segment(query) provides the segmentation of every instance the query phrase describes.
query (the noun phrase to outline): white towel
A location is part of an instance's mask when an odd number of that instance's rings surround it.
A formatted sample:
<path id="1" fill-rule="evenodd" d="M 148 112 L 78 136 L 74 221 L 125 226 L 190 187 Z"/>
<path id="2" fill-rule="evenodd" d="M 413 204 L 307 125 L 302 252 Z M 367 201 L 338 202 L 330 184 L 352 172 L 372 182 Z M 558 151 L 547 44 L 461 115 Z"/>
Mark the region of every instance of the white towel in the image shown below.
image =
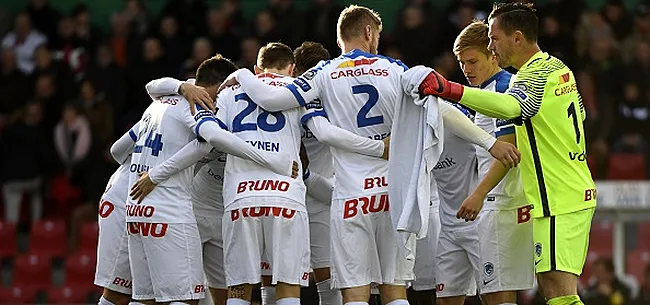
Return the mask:
<path id="1" fill-rule="evenodd" d="M 407 258 L 414 258 L 415 252 L 415 239 L 426 237 L 428 227 L 431 171 L 437 162 L 442 151 L 443 135 L 442 130 L 442 118 L 438 109 L 438 98 L 428 96 L 421 99 L 418 93 L 418 86 L 432 69 L 420 66 L 410 69 L 401 76 L 402 87 L 405 92 L 403 100 L 397 103 L 391 134 L 389 168 L 388 173 L 389 195 L 391 206 L 390 210 L 394 228 Z"/>

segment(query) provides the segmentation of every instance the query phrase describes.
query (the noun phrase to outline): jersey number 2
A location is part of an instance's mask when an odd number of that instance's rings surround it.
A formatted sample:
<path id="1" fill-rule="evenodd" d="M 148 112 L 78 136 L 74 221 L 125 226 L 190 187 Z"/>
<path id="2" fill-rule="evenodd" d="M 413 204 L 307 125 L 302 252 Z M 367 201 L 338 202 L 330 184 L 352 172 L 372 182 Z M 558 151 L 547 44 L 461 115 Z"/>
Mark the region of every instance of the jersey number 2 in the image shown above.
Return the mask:
<path id="1" fill-rule="evenodd" d="M 253 102 L 247 94 L 242 93 L 235 96 L 235 101 L 245 101 L 248 103 L 246 108 L 244 109 L 234 117 L 232 128 L 232 133 L 250 130 L 257 130 L 257 127 L 264 131 L 271 132 L 275 132 L 280 130 L 286 125 L 286 117 L 280 112 L 268 112 L 263 110 L 257 117 L 257 123 L 243 123 L 244 119 L 259 107 Z M 276 119 L 276 123 L 268 123 L 268 118 L 271 114 Z"/>
<path id="2" fill-rule="evenodd" d="M 360 85 L 352 86 L 352 90 L 353 94 L 367 94 L 368 98 L 367 102 L 362 106 L 357 115 L 357 124 L 359 128 L 364 127 L 380 124 L 384 123 L 384 119 L 382 115 L 377 116 L 369 117 L 368 116 L 369 111 L 375 106 L 379 98 L 379 94 L 376 88 L 373 85 L 366 84 Z"/>
<path id="3" fill-rule="evenodd" d="M 575 105 L 572 101 L 567 110 L 568 117 L 572 119 L 575 132 L 576 136 L 576 141 L 578 144 L 580 143 L 581 135 L 579 127 L 579 124 Z"/>

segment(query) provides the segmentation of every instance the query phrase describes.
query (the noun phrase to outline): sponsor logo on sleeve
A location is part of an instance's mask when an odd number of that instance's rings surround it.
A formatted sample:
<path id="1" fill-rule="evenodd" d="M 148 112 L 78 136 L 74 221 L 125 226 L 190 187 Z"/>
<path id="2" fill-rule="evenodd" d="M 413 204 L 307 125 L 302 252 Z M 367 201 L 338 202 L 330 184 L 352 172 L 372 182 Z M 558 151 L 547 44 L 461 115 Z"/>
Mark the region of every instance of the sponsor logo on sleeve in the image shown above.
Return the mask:
<path id="1" fill-rule="evenodd" d="M 527 89 L 526 85 L 522 83 L 517 83 L 519 84 L 515 84 L 507 91 L 510 93 L 516 95 L 519 99 L 523 101 L 527 99 L 528 98 L 527 93 Z"/>
<path id="2" fill-rule="evenodd" d="M 322 109 L 322 102 L 319 100 L 321 99 L 315 99 L 305 104 L 305 108 L 308 110 L 315 109 Z"/>
<path id="3" fill-rule="evenodd" d="M 211 117 L 213 116 L 212 112 L 211 112 L 207 110 L 200 110 L 199 112 L 198 110 L 194 117 L 194 120 L 197 121 L 197 122 L 206 117 Z"/>
<path id="4" fill-rule="evenodd" d="M 312 89 L 311 88 L 311 87 L 306 80 L 301 77 L 299 77 L 294 80 L 294 84 L 302 89 L 303 92 L 307 92 Z"/>
<path id="5" fill-rule="evenodd" d="M 316 69 L 312 69 L 312 70 L 307 71 L 303 73 L 300 77 L 306 80 L 313 80 L 317 73 L 317 71 Z"/>

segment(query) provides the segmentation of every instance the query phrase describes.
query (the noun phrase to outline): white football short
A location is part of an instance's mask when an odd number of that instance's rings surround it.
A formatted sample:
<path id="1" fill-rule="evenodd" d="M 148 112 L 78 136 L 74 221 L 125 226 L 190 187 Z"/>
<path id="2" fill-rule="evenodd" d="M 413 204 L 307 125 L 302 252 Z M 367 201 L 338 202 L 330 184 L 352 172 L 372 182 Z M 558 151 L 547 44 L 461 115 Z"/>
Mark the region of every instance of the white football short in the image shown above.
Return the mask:
<path id="1" fill-rule="evenodd" d="M 429 212 L 429 219 L 427 237 L 417 241 L 415 264 L 415 279 L 412 284 L 412 288 L 416 291 L 435 290 L 436 286 L 435 267 L 436 258 L 441 224 L 440 225 L 439 211 L 438 207 L 432 207 Z"/>
<path id="2" fill-rule="evenodd" d="M 480 276 L 478 281 L 481 294 L 505 291 L 527 290 L 534 286 L 534 269 L 533 224 L 532 220 L 529 216 L 520 217 L 517 210 L 491 210 L 481 212 L 478 222 L 479 230 L 480 263 L 481 269 Z"/>
<path id="3" fill-rule="evenodd" d="M 129 251 L 129 255 L 133 277 L 133 300 L 148 300 L 153 299 L 157 302 L 164 302 L 203 299 L 205 294 L 204 278 L 201 252 L 196 250 L 201 248 L 201 243 L 196 223 L 172 223 L 168 224 L 154 223 L 127 223 Z"/>
<path id="4" fill-rule="evenodd" d="M 467 295 L 475 295 L 477 287 L 476 282 L 479 270 L 479 240 L 477 226 L 475 223 L 467 227 L 449 231 L 442 229 L 439 236 L 438 251 L 436 258 L 436 266 L 435 270 L 436 280 L 436 293 L 437 297 L 447 297 Z"/>
<path id="5" fill-rule="evenodd" d="M 413 261 L 407 261 L 405 256 L 398 252 L 397 237 L 392 225 L 387 193 L 379 193 L 368 196 L 347 200 L 333 200 L 331 210 L 331 267 L 332 287 L 337 289 L 362 286 L 373 283 L 402 285 L 413 279 Z"/>
<path id="6" fill-rule="evenodd" d="M 314 269 L 325 268 L 330 267 L 330 209 L 331 205 L 321 202 L 310 196 L 306 196 L 306 206 L 309 218 L 310 243 L 311 259 L 311 268 Z"/>
<path id="7" fill-rule="evenodd" d="M 222 230 L 223 211 L 218 211 L 221 213 L 208 215 L 196 215 L 197 224 L 201 240 L 202 246 L 203 269 L 207 280 L 208 287 L 220 289 L 227 289 L 225 280 L 223 247 Z"/>
<path id="8" fill-rule="evenodd" d="M 309 262 L 310 258 L 309 243 L 309 227 L 307 213 L 286 208 L 276 207 L 254 207 L 252 208 L 243 208 L 226 211 L 223 217 L 223 231 L 225 274 L 227 287 L 248 283 L 253 284 L 260 282 L 264 266 L 260 267 L 263 258 L 268 261 L 267 269 L 273 266 L 268 275 L 272 275 L 272 284 L 279 282 L 304 286 L 309 286 Z"/>
<path id="9" fill-rule="evenodd" d="M 132 282 L 131 271 L 129 261 L 128 240 L 125 223 L 125 209 L 124 204 L 120 205 L 116 205 L 102 199 L 100 203 L 99 218 L 98 222 L 99 230 L 99 234 L 97 254 L 97 261 L 94 284 L 101 287 L 124 294 L 130 295 L 132 291 Z"/>

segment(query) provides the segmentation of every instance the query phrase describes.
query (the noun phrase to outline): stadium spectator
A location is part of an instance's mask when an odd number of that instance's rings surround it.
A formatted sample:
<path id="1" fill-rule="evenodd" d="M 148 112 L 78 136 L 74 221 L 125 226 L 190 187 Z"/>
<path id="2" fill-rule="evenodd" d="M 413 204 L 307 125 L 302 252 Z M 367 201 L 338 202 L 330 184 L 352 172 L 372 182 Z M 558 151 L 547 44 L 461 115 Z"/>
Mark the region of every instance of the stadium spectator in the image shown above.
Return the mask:
<path id="1" fill-rule="evenodd" d="M 641 305 L 650 304 L 650 264 L 648 264 L 645 268 L 643 283 L 642 283 L 638 297 L 635 303 L 635 305 Z"/>
<path id="2" fill-rule="evenodd" d="M 43 107 L 43 117 L 44 129 L 45 129 L 51 132 L 59 120 L 65 99 L 60 96 L 55 84 L 55 77 L 51 74 L 41 74 L 35 79 L 34 94 L 35 100 L 41 103 Z M 52 142 L 50 136 L 48 143 Z"/>
<path id="3" fill-rule="evenodd" d="M 632 27 L 631 17 L 628 13 L 625 8 L 622 0 L 608 0 L 605 4 L 601 12 L 605 21 L 611 26 L 615 35 L 616 39 L 620 41 L 628 35 Z"/>
<path id="4" fill-rule="evenodd" d="M 268 11 L 271 15 L 274 21 L 274 30 L 276 35 L 280 35 L 281 41 L 292 48 L 298 47 L 302 42 L 304 36 L 303 17 L 302 13 L 300 11 L 296 10 L 293 4 L 293 0 L 269 0 L 269 4 Z M 266 42 L 273 42 L 279 40 L 269 40 Z M 260 27 L 259 20 L 257 26 Z"/>
<path id="5" fill-rule="evenodd" d="M 4 130 L 0 139 L 0 181 L 2 181 L 2 192 L 4 197 L 5 213 L 5 219 L 10 222 L 18 222 L 20 214 L 20 209 L 23 195 L 28 195 L 30 199 L 31 221 L 41 219 L 43 207 L 43 180 L 48 159 L 45 140 L 41 123 L 43 115 L 41 105 L 33 102 L 23 107 L 17 122 Z"/>
<path id="6" fill-rule="evenodd" d="M 260 41 L 253 37 L 249 37 L 242 40 L 241 46 L 242 52 L 239 61 L 235 62 L 237 66 L 249 69 L 249 70 L 253 71 L 253 67 L 256 63 L 257 59 L 257 53 L 260 47 Z"/>
<path id="7" fill-rule="evenodd" d="M 244 18 L 243 12 L 239 4 L 239 0 L 225 0 L 221 2 L 221 9 L 224 13 L 227 23 L 230 28 L 236 35 L 241 37 L 245 31 L 247 26 L 246 20 Z"/>
<path id="8" fill-rule="evenodd" d="M 338 54 L 340 51 L 336 42 L 336 33 L 335 31 L 338 17 L 343 8 L 332 0 L 314 0 L 311 8 L 306 13 L 304 20 L 305 36 L 306 34 L 305 40 L 320 42 L 327 49 L 330 54 Z"/>
<path id="9" fill-rule="evenodd" d="M 164 51 L 159 40 L 153 37 L 148 37 L 142 44 L 142 50 L 140 60 L 132 65 L 130 63 L 127 72 L 127 92 L 128 104 L 130 108 L 129 115 L 130 118 L 139 118 L 151 101 L 146 92 L 143 88 L 147 82 L 158 77 L 167 76 L 174 76 L 177 72 L 173 73 L 169 66 L 165 65 Z"/>
<path id="10" fill-rule="evenodd" d="M 589 52 L 592 48 L 594 43 L 602 39 L 607 41 L 611 46 L 611 48 L 617 47 L 618 42 L 614 38 L 613 30 L 611 29 L 610 25 L 606 23 L 602 15 L 593 11 L 582 14 L 580 26 L 578 28 L 576 36 L 577 43 L 576 44 L 576 52 L 579 57 L 589 57 Z"/>
<path id="11" fill-rule="evenodd" d="M 650 4 L 643 2 L 635 7 L 633 22 L 634 23 L 632 32 L 623 42 L 621 55 L 624 62 L 629 63 L 634 56 L 636 46 L 638 41 L 650 39 Z"/>
<path id="12" fill-rule="evenodd" d="M 276 20 L 273 16 L 271 12 L 267 10 L 263 10 L 256 15 L 254 24 L 253 28 L 253 32 L 257 39 L 263 44 L 269 43 L 270 42 L 283 41 L 285 37 L 281 36 L 278 32 L 276 25 Z"/>
<path id="13" fill-rule="evenodd" d="M 561 28 L 558 20 L 553 15 L 542 17 L 540 27 L 540 33 L 538 39 L 540 46 L 550 54 L 566 62 L 566 61 L 573 62 L 574 58 L 574 47 L 572 47 L 572 43 L 573 39 L 571 35 L 567 35 L 561 31 Z"/>
<path id="14" fill-rule="evenodd" d="M 72 97 L 75 88 L 73 75 L 69 67 L 65 62 L 59 61 L 55 61 L 53 58 L 54 54 L 50 51 L 46 45 L 42 45 L 36 49 L 35 56 L 35 68 L 29 77 L 31 85 L 35 83 L 39 76 L 47 74 L 53 77 L 58 92 L 62 98 L 66 99 Z"/>
<path id="15" fill-rule="evenodd" d="M 236 60 L 239 58 L 240 52 L 241 37 L 237 36 L 229 29 L 228 18 L 224 10 L 222 9 L 211 9 L 206 16 L 206 35 L 212 44 L 212 48 L 215 52 L 223 55 L 223 56 L 232 60 Z"/>
<path id="16" fill-rule="evenodd" d="M 54 129 L 54 138 L 57 155 L 61 164 L 68 177 L 83 179 L 79 174 L 83 173 L 82 167 L 87 159 L 92 145 L 92 134 L 88 120 L 79 110 L 74 104 L 67 104 L 63 109 L 61 119 Z"/>
<path id="17" fill-rule="evenodd" d="M 427 26 L 425 12 L 417 6 L 409 6 L 403 10 L 402 23 L 399 24 L 394 36 L 394 42 L 402 55 L 404 63 L 408 66 L 430 64 L 433 58 L 431 51 L 434 40 L 428 39 L 431 34 L 431 28 Z"/>
<path id="18" fill-rule="evenodd" d="M 90 124 L 93 135 L 97 137 L 96 141 L 103 152 L 107 153 L 115 138 L 114 129 L 114 125 L 113 110 L 110 103 L 105 99 L 105 95 L 97 92 L 94 84 L 90 79 L 86 79 L 81 82 L 78 104 L 85 113 Z"/>
<path id="19" fill-rule="evenodd" d="M 74 77 L 80 77 L 84 72 L 87 59 L 87 50 L 84 46 L 84 42 L 76 35 L 76 27 L 75 20 L 71 17 L 66 17 L 60 18 L 58 29 L 58 36 L 51 40 L 49 46 L 52 51 L 52 56 L 56 59 L 66 64 L 73 73 Z"/>
<path id="20" fill-rule="evenodd" d="M 124 77 L 124 71 L 113 59 L 113 54 L 111 53 L 110 46 L 106 44 L 101 44 L 97 49 L 95 60 L 91 61 L 87 73 L 87 78 L 92 81 L 98 94 L 103 94 L 111 103 L 116 114 L 122 114 L 124 111 L 125 88 Z"/>
<path id="21" fill-rule="evenodd" d="M 460 1 L 454 10 L 444 18 L 441 19 L 441 23 L 439 26 L 440 30 L 437 36 L 435 49 L 433 49 L 433 54 L 441 54 L 452 49 L 450 46 L 453 46 L 456 36 L 461 30 L 472 22 L 476 18 L 485 19 L 486 15 L 484 14 L 478 14 L 473 1 Z"/>
<path id="22" fill-rule="evenodd" d="M 91 24 L 91 14 L 87 6 L 83 4 L 78 4 L 73 10 L 72 14 L 75 24 L 75 35 L 83 48 L 90 54 L 94 54 L 96 48 L 103 39 L 103 34 L 101 30 L 95 26 Z"/>
<path id="23" fill-rule="evenodd" d="M 191 41 L 180 31 L 180 26 L 177 20 L 172 16 L 165 16 L 160 20 L 159 33 L 159 38 L 163 47 L 166 51 L 166 64 L 171 67 L 180 67 L 189 54 L 190 52 L 189 46 Z"/>
<path id="24" fill-rule="evenodd" d="M 111 35 L 109 39 L 112 53 L 115 61 L 120 67 L 126 67 L 127 63 L 134 63 L 138 57 L 138 51 L 140 48 L 139 43 L 141 43 L 138 36 L 131 34 L 128 17 L 121 13 L 112 14 L 111 21 Z"/>
<path id="25" fill-rule="evenodd" d="M 134 33 L 141 36 L 147 34 L 148 32 L 151 19 L 149 12 L 144 4 L 141 0 L 127 0 L 125 8 L 122 12 L 127 18 L 129 20 Z"/>
<path id="26" fill-rule="evenodd" d="M 613 152 L 647 152 L 648 141 L 650 138 L 650 106 L 648 92 L 642 88 L 638 81 L 631 80 L 625 83 L 623 93 L 623 98 L 617 106 L 615 122 L 616 130 Z"/>
<path id="27" fill-rule="evenodd" d="M 57 11 L 50 5 L 49 0 L 30 0 L 26 10 L 29 15 L 35 29 L 42 33 L 47 37 L 52 37 L 56 36 L 56 32 L 58 21 L 61 16 L 61 14 Z"/>
<path id="28" fill-rule="evenodd" d="M 618 279 L 614 272 L 614 266 L 612 260 L 609 258 L 600 258 L 593 263 L 594 276 L 594 280 L 586 290 L 584 299 L 586 304 L 591 305 L 621 305 L 628 304 L 631 300 L 631 289 Z"/>
<path id="29" fill-rule="evenodd" d="M 34 62 L 33 58 L 34 52 L 38 46 L 47 42 L 47 38 L 42 34 L 32 28 L 30 18 L 27 12 L 21 12 L 15 19 L 13 30 L 4 37 L 1 43 L 2 48 L 9 48 L 13 49 L 16 55 L 18 69 L 27 74 L 31 73 L 34 68 Z"/>
<path id="30" fill-rule="evenodd" d="M 0 102 L 0 116 L 5 116 L 22 107 L 27 99 L 29 90 L 29 83 L 26 75 L 17 68 L 16 55 L 12 49 L 2 49 L 0 56 L 0 94 L 3 98 Z"/>
<path id="31" fill-rule="evenodd" d="M 169 0 L 160 13 L 161 16 L 167 16 L 171 15 L 175 16 L 183 26 L 182 28 L 189 37 L 194 37 L 200 30 L 204 26 L 205 14 L 208 10 L 208 8 L 204 0 Z"/>
<path id="32" fill-rule="evenodd" d="M 182 67 L 181 74 L 184 74 L 188 71 L 196 71 L 200 64 L 206 59 L 212 56 L 213 52 L 212 45 L 208 39 L 204 37 L 200 37 L 195 39 L 192 48 L 191 57 L 186 60 L 185 61 Z"/>

